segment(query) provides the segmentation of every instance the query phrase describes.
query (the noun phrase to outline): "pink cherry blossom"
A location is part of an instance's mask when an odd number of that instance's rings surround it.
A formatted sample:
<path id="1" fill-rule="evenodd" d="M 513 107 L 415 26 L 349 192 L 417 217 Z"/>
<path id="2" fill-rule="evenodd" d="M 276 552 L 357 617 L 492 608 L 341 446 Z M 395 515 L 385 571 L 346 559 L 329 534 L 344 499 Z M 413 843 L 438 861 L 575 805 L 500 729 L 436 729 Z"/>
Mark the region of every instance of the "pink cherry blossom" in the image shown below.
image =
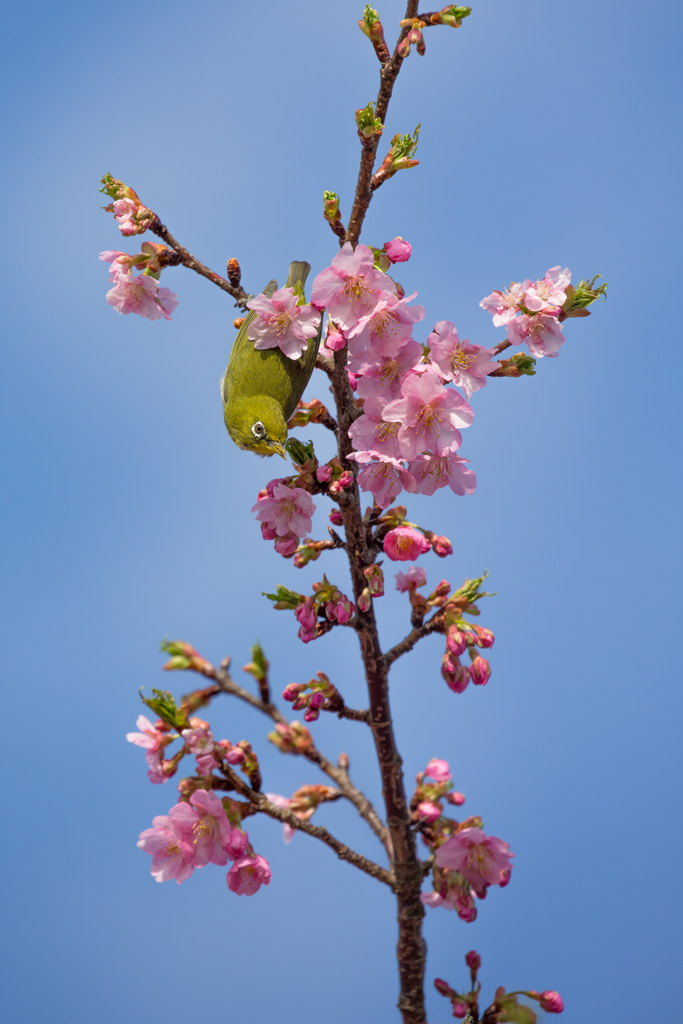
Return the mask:
<path id="1" fill-rule="evenodd" d="M 166 288 L 160 288 L 157 280 L 149 275 L 120 274 L 115 280 L 114 286 L 106 293 L 106 300 L 116 311 L 122 314 L 134 313 L 150 320 L 156 320 L 162 317 L 169 321 L 178 304 L 177 295 Z"/>
<path id="2" fill-rule="evenodd" d="M 404 527 L 393 528 L 386 535 L 383 542 L 383 549 L 391 560 L 413 561 L 430 549 L 430 545 L 422 533 L 411 527 Z"/>
<path id="3" fill-rule="evenodd" d="M 320 483 L 329 482 L 332 478 L 332 467 L 328 465 L 319 466 L 316 470 L 316 478 Z"/>
<path id="4" fill-rule="evenodd" d="M 452 775 L 448 761 L 440 759 L 432 758 L 427 765 L 424 773 L 438 783 L 442 783 L 447 782 L 452 779 Z"/>
<path id="5" fill-rule="evenodd" d="M 104 251 L 99 254 L 99 259 L 110 264 L 109 280 L 113 282 L 117 280 L 121 274 L 130 273 L 129 254 L 119 251 Z"/>
<path id="6" fill-rule="evenodd" d="M 245 854 L 237 858 L 228 873 L 227 880 L 229 889 L 239 895 L 254 895 L 262 885 L 269 885 L 271 880 L 271 871 L 267 861 L 260 855 L 249 856 Z"/>
<path id="7" fill-rule="evenodd" d="M 206 777 L 212 774 L 216 764 L 213 754 L 209 754 L 202 756 L 197 756 L 196 760 L 197 770 L 199 774 Z"/>
<path id="8" fill-rule="evenodd" d="M 291 532 L 300 537 L 306 536 L 312 528 L 312 517 L 316 507 L 310 495 L 302 488 L 291 488 L 279 481 L 275 481 L 271 495 L 260 498 L 250 511 L 257 512 L 256 519 L 264 523 L 280 537 L 284 537 Z"/>
<path id="9" fill-rule="evenodd" d="M 445 381 L 451 381 L 457 386 L 462 387 L 467 398 L 471 397 L 472 393 L 486 385 L 488 374 L 500 366 L 499 362 L 490 360 L 494 352 L 479 345 L 472 345 L 466 340 L 461 342 L 454 326 L 450 321 L 439 321 L 435 326 L 434 330 L 428 337 L 432 363 Z"/>
<path id="10" fill-rule="evenodd" d="M 488 837 L 480 828 L 473 827 L 463 829 L 448 839 L 438 850 L 435 858 L 437 866 L 450 871 L 457 870 L 479 892 L 487 885 L 499 885 L 502 871 L 511 867 L 510 858 L 515 855 L 510 852 L 509 844 L 495 837 Z"/>
<path id="11" fill-rule="evenodd" d="M 506 324 L 516 316 L 524 299 L 525 285 L 531 285 L 532 281 L 528 281 L 524 284 L 512 282 L 509 289 L 503 292 L 496 290 L 486 297 L 479 303 L 480 307 L 493 314 L 493 326 L 502 326 Z"/>
<path id="12" fill-rule="evenodd" d="M 431 496 L 439 488 L 447 486 L 457 495 L 472 494 L 476 488 L 476 474 L 464 466 L 470 462 L 451 451 L 438 456 L 426 452 L 419 455 L 417 459 L 408 463 L 408 469 L 414 480 L 415 484 L 405 488 L 411 493 L 420 493 Z"/>
<path id="13" fill-rule="evenodd" d="M 330 266 L 319 273 L 313 282 L 311 300 L 318 309 L 327 308 L 328 314 L 345 333 L 357 326 L 361 318 L 367 316 L 375 307 L 380 299 L 388 295 L 395 295 L 396 291 L 393 281 L 382 272 L 374 268 L 374 254 L 366 245 L 358 245 L 355 250 L 350 242 L 346 242 L 340 251 L 333 258 Z"/>
<path id="14" fill-rule="evenodd" d="M 524 305 L 529 311 L 538 312 L 550 308 L 562 307 L 566 299 L 566 289 L 571 281 L 571 273 L 568 268 L 563 269 L 558 265 L 547 271 L 543 279 L 538 280 L 525 291 Z"/>
<path id="15" fill-rule="evenodd" d="M 123 236 L 129 236 L 138 233 L 139 229 L 134 219 L 138 204 L 133 200 L 129 198 L 123 198 L 113 202 L 113 212 Z"/>
<path id="16" fill-rule="evenodd" d="M 561 1013 L 564 1009 L 564 1004 L 560 995 L 555 991 L 550 991 L 546 990 L 540 994 L 540 1007 L 547 1012 L 554 1013 Z"/>
<path id="17" fill-rule="evenodd" d="M 562 344 L 565 340 L 562 327 L 555 316 L 544 314 L 539 314 L 534 316 L 522 315 L 508 323 L 507 332 L 507 338 L 514 345 L 526 342 L 532 355 L 537 358 L 547 357 L 556 357 Z"/>
<path id="18" fill-rule="evenodd" d="M 423 800 L 417 806 L 417 812 L 419 817 L 429 822 L 436 821 L 441 815 L 441 809 L 438 804 L 434 803 L 433 801 Z"/>
<path id="19" fill-rule="evenodd" d="M 195 866 L 200 867 L 210 862 L 220 865 L 226 865 L 228 858 L 227 848 L 232 831 L 221 802 L 215 793 L 197 789 L 192 795 L 189 803 L 181 802 L 174 806 L 169 813 L 173 828 L 182 839 L 194 847 L 195 853 Z"/>
<path id="20" fill-rule="evenodd" d="M 410 306 L 406 304 L 417 295 L 416 291 L 410 296 L 400 299 L 395 296 L 383 296 L 368 314 L 360 318 L 358 324 L 346 333 L 349 340 L 349 349 L 356 358 L 362 353 L 378 355 L 383 357 L 394 356 L 398 349 L 411 336 L 413 325 L 424 318 L 425 311 L 423 306 Z"/>
<path id="21" fill-rule="evenodd" d="M 207 723 L 200 719 L 196 718 L 190 718 L 190 724 L 191 728 L 182 730 L 181 735 L 187 744 L 191 752 L 197 756 L 205 756 L 211 753 L 214 748 L 214 737 Z"/>
<path id="22" fill-rule="evenodd" d="M 461 444 L 460 427 L 465 427 L 472 423 L 475 414 L 469 405 L 456 391 L 444 388 L 435 372 L 426 372 L 420 375 L 410 375 L 402 382 L 400 398 L 388 403 L 383 412 L 383 418 L 389 421 L 393 420 L 401 424 L 398 436 L 405 459 L 413 459 L 427 448 L 439 456 L 453 450 Z"/>
<path id="23" fill-rule="evenodd" d="M 426 584 L 426 572 L 422 567 L 414 566 L 410 566 L 405 574 L 401 572 L 395 574 L 396 588 L 400 593 L 412 592 L 416 589 Z"/>
<path id="24" fill-rule="evenodd" d="M 348 433 L 356 450 L 361 451 L 371 450 L 398 460 L 402 458 L 397 436 L 401 424 L 397 422 L 389 422 L 382 419 L 382 412 L 387 404 L 387 400 L 379 397 L 370 397 L 365 400 L 363 413 L 350 427 Z"/>
<path id="25" fill-rule="evenodd" d="M 403 489 L 414 482 L 410 473 L 405 470 L 402 462 L 373 450 L 349 453 L 348 458 L 364 466 L 358 477 L 358 482 L 362 492 L 370 491 L 380 508 L 387 508 Z"/>
<path id="26" fill-rule="evenodd" d="M 286 798 L 280 795 L 266 792 L 265 797 L 278 807 L 284 809 L 289 809 L 292 802 L 290 798 Z M 283 825 L 283 840 L 286 845 L 290 843 L 297 831 L 292 826 L 285 822 Z"/>
<path id="27" fill-rule="evenodd" d="M 160 746 L 161 735 L 153 724 L 143 715 L 139 715 L 136 721 L 136 725 L 140 732 L 131 732 L 126 734 L 127 741 L 146 749 L 151 750 L 158 750 Z"/>
<path id="28" fill-rule="evenodd" d="M 177 882 L 181 883 L 193 874 L 195 863 L 195 848 L 175 831 L 169 816 L 158 816 L 153 819 L 153 828 L 145 830 L 140 834 L 137 846 L 153 856 L 151 874 L 158 883 L 175 878 Z"/>
<path id="29" fill-rule="evenodd" d="M 423 355 L 423 347 L 413 339 L 409 337 L 391 355 L 381 355 L 374 351 L 364 351 L 357 360 L 351 352 L 349 357 L 352 367 L 362 375 L 358 383 L 358 395 L 363 398 L 374 397 L 381 397 L 388 401 L 400 397 L 401 385 L 407 374 L 418 372 Z"/>
<path id="30" fill-rule="evenodd" d="M 403 239 L 400 235 L 392 240 L 384 244 L 384 250 L 392 264 L 396 263 L 405 262 L 410 258 L 411 252 L 411 244 Z"/>
<path id="31" fill-rule="evenodd" d="M 292 359 L 297 359 L 306 351 L 309 340 L 317 335 L 320 325 L 321 313 L 311 305 L 298 305 L 298 299 L 293 288 L 286 287 L 275 292 L 270 299 L 263 292 L 247 303 L 247 308 L 257 313 L 256 318 L 248 325 L 247 332 L 248 339 L 255 342 L 254 347 L 257 351 L 279 347 L 285 355 Z"/>

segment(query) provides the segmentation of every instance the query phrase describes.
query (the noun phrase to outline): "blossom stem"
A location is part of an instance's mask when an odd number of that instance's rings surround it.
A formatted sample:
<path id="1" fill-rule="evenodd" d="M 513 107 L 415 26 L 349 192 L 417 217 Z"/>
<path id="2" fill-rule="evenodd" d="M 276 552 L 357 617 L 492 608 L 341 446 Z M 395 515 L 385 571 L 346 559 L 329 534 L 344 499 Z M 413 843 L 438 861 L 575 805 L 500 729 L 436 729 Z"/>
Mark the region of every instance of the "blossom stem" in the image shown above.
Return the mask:
<path id="1" fill-rule="evenodd" d="M 367 798 L 352 782 L 347 771 L 329 761 L 313 744 L 302 755 L 315 764 L 326 774 L 336 782 L 345 797 L 354 805 L 361 816 L 380 840 L 391 859 L 391 847 L 388 830 L 381 820 L 372 804 Z M 237 697 L 263 713 L 277 723 L 287 725 L 288 721 L 275 705 L 265 703 L 234 681 L 223 664 L 220 668 L 214 670 L 216 682 L 223 692 Z"/>
<path id="2" fill-rule="evenodd" d="M 443 618 L 443 614 L 437 613 L 426 622 L 411 631 L 406 637 L 387 652 L 383 657 L 387 667 L 404 654 L 409 652 L 416 644 L 421 639 L 432 633 L 444 631 Z"/>
<path id="3" fill-rule="evenodd" d="M 236 791 L 247 798 L 259 811 L 288 825 L 293 828 L 304 832 L 320 840 L 333 849 L 340 859 L 347 861 L 366 873 L 392 887 L 395 881 L 392 873 L 359 854 L 344 844 L 323 827 L 313 825 L 299 818 L 290 810 L 278 807 L 269 801 L 267 797 L 249 787 L 228 765 L 224 765 L 221 770 Z"/>
<path id="4" fill-rule="evenodd" d="M 371 146 L 361 146 L 361 159 L 353 205 L 346 233 L 345 240 L 350 241 L 355 248 L 359 240 L 363 224 L 373 193 L 371 186 L 373 170 L 380 136 L 374 136 Z M 380 71 L 380 85 L 375 108 L 375 116 L 384 124 L 395 81 L 401 68 L 404 59 L 398 54 L 398 46 L 408 33 L 409 28 L 404 25 L 392 55 Z M 405 19 L 413 19 L 417 16 L 418 0 L 408 0 L 406 10 Z"/>
<path id="5" fill-rule="evenodd" d="M 158 218 L 150 226 L 150 230 L 165 241 L 179 256 L 182 264 L 203 276 L 231 295 L 236 301 L 236 306 L 245 307 L 250 295 L 244 291 L 241 285 L 235 286 L 207 267 L 197 259 L 175 239 Z"/>

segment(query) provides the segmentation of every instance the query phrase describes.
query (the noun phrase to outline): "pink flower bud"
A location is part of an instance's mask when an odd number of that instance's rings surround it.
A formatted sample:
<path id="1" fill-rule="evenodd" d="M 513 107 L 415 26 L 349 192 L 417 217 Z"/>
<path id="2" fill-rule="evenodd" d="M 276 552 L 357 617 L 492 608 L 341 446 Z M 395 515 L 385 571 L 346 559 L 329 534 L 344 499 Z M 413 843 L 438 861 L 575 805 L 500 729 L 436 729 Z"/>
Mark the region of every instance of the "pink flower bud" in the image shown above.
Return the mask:
<path id="1" fill-rule="evenodd" d="M 413 561 L 428 550 L 430 546 L 425 537 L 418 531 L 410 527 L 397 527 L 388 532 L 384 539 L 383 544 L 384 551 L 391 560 Z"/>
<path id="2" fill-rule="evenodd" d="M 352 471 L 344 471 L 341 475 L 338 482 L 341 489 L 345 489 L 351 486 L 353 482 L 354 477 Z"/>
<path id="3" fill-rule="evenodd" d="M 330 513 L 329 516 L 330 521 L 335 525 L 339 526 L 343 526 L 343 519 L 341 511 L 337 509 L 333 509 Z"/>
<path id="4" fill-rule="evenodd" d="M 274 546 L 276 551 L 284 557 L 290 556 L 294 554 L 299 544 L 299 538 L 291 532 L 284 537 L 278 537 L 275 542 Z"/>
<path id="5" fill-rule="evenodd" d="M 277 536 L 276 531 L 267 526 L 265 523 L 261 523 L 261 528 L 262 536 L 264 540 L 269 541 L 274 540 Z"/>
<path id="6" fill-rule="evenodd" d="M 448 781 L 452 778 L 449 763 L 443 759 L 432 758 L 427 765 L 425 770 L 425 774 L 438 783 L 443 783 Z"/>
<path id="7" fill-rule="evenodd" d="M 504 888 L 509 884 L 511 876 L 511 867 L 507 867 L 501 871 L 500 880 L 499 884 L 500 888 Z"/>
<path id="8" fill-rule="evenodd" d="M 433 535 L 431 538 L 431 545 L 434 552 L 438 557 L 445 557 L 453 553 L 452 545 L 448 537 Z"/>
<path id="9" fill-rule="evenodd" d="M 327 348 L 333 351 L 342 350 L 346 344 L 346 340 L 342 331 L 335 325 L 333 321 L 328 321 L 328 331 L 324 343 Z"/>
<path id="10" fill-rule="evenodd" d="M 318 482 L 322 483 L 331 481 L 332 475 L 332 467 L 328 465 L 324 465 L 318 467 L 316 471 L 316 477 Z"/>
<path id="11" fill-rule="evenodd" d="M 323 693 L 318 691 L 311 695 L 310 699 L 309 706 L 314 709 L 321 709 L 325 702 L 325 697 Z"/>
<path id="12" fill-rule="evenodd" d="M 481 966 L 481 957 L 477 952 L 472 950 L 466 954 L 465 959 L 467 966 L 473 971 L 478 971 Z"/>
<path id="13" fill-rule="evenodd" d="M 465 797 L 462 793 L 455 791 L 447 793 L 446 798 L 448 802 L 456 806 L 462 806 L 465 802 Z"/>
<path id="14" fill-rule="evenodd" d="M 384 596 L 384 575 L 382 570 L 379 565 L 374 564 L 364 569 L 364 574 L 368 582 L 370 594 L 374 597 Z"/>
<path id="15" fill-rule="evenodd" d="M 441 815 L 441 808 L 434 802 L 425 800 L 420 802 L 417 807 L 417 812 L 420 818 L 430 822 L 436 821 Z"/>
<path id="16" fill-rule="evenodd" d="M 443 980 L 439 978 L 435 978 L 434 983 L 435 987 L 440 994 L 444 996 L 449 997 L 455 994 L 448 984 L 448 983 Z"/>
<path id="17" fill-rule="evenodd" d="M 358 603 L 359 609 L 363 612 L 367 612 L 370 608 L 372 603 L 370 589 L 366 586 L 358 598 Z"/>
<path id="18" fill-rule="evenodd" d="M 334 601 L 329 601 L 325 606 L 325 613 L 328 620 L 333 622 L 336 621 L 337 615 L 337 606 Z"/>
<path id="19" fill-rule="evenodd" d="M 285 688 L 282 694 L 283 699 L 287 701 L 294 701 L 305 688 L 306 684 L 290 683 Z"/>
<path id="20" fill-rule="evenodd" d="M 305 643 L 309 643 L 316 638 L 316 628 L 309 628 L 301 626 L 297 634 L 299 638 Z"/>
<path id="21" fill-rule="evenodd" d="M 317 720 L 319 717 L 319 710 L 315 708 L 311 708 L 309 707 L 304 714 L 304 720 L 307 722 L 311 722 Z"/>
<path id="22" fill-rule="evenodd" d="M 302 627 L 310 630 L 316 625 L 315 597 L 310 597 L 302 604 L 298 605 L 295 611 L 295 617 Z"/>
<path id="23" fill-rule="evenodd" d="M 491 669 L 488 661 L 477 654 L 470 667 L 470 673 L 472 681 L 475 685 L 485 685 L 488 681 L 491 675 Z"/>
<path id="24" fill-rule="evenodd" d="M 246 755 L 242 749 L 238 747 L 236 747 L 226 752 L 225 759 L 230 765 L 239 765 L 243 763 Z"/>
<path id="25" fill-rule="evenodd" d="M 356 391 L 358 385 L 358 381 L 360 377 L 360 374 L 355 374 L 349 371 L 347 371 L 350 386 L 352 391 Z"/>
<path id="26" fill-rule="evenodd" d="M 560 995 L 555 991 L 543 991 L 540 996 L 540 1004 L 541 1008 L 550 1013 L 561 1013 L 564 1009 L 564 1004 Z"/>
<path id="27" fill-rule="evenodd" d="M 355 605 L 347 599 L 344 595 L 337 606 L 336 612 L 337 616 L 337 620 L 341 625 L 349 622 L 355 613 Z"/>
<path id="28" fill-rule="evenodd" d="M 493 646 L 495 639 L 494 635 L 491 630 L 476 626 L 472 627 L 477 636 L 477 645 L 482 648 L 490 648 Z"/>
<path id="29" fill-rule="evenodd" d="M 442 663 L 441 673 L 448 686 L 453 692 L 462 693 L 468 687 L 470 680 L 470 674 L 468 670 L 457 658 L 447 651 L 443 658 Z"/>
<path id="30" fill-rule="evenodd" d="M 468 1004 L 459 998 L 454 998 L 452 1002 L 453 1011 L 452 1016 L 458 1018 L 463 1018 L 468 1014 L 469 1010 Z"/>
<path id="31" fill-rule="evenodd" d="M 384 244 L 384 250 L 392 264 L 396 263 L 405 262 L 411 257 L 411 244 L 399 236 Z"/>
<path id="32" fill-rule="evenodd" d="M 304 694 L 298 694 L 295 699 L 292 706 L 293 710 L 300 710 L 303 708 L 307 708 L 309 703 L 309 697 Z"/>
<path id="33" fill-rule="evenodd" d="M 457 657 L 463 653 L 467 645 L 463 633 L 454 625 L 449 628 L 447 633 L 446 640 L 447 647 L 450 652 Z"/>

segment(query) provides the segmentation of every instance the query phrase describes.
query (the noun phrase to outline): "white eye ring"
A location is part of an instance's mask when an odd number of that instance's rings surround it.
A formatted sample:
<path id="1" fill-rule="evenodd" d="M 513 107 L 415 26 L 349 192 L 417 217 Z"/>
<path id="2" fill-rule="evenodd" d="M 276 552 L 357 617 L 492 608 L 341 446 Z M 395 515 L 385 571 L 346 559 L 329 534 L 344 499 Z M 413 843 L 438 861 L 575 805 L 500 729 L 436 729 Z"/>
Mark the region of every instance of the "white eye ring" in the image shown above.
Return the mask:
<path id="1" fill-rule="evenodd" d="M 253 435 L 258 438 L 262 438 L 266 434 L 266 430 L 262 422 L 256 421 L 252 426 L 251 430 Z"/>

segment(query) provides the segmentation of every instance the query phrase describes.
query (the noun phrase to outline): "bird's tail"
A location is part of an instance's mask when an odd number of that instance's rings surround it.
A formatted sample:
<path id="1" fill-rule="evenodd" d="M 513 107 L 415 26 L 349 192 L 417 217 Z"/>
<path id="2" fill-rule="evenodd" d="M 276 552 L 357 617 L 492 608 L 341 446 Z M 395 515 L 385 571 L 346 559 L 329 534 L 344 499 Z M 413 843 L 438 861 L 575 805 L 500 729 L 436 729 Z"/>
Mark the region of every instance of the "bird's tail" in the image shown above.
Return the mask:
<path id="1" fill-rule="evenodd" d="M 294 261 L 290 264 L 286 287 L 293 287 L 295 294 L 304 298 L 304 288 L 307 277 L 310 272 L 311 268 L 309 263 L 302 261 Z"/>

